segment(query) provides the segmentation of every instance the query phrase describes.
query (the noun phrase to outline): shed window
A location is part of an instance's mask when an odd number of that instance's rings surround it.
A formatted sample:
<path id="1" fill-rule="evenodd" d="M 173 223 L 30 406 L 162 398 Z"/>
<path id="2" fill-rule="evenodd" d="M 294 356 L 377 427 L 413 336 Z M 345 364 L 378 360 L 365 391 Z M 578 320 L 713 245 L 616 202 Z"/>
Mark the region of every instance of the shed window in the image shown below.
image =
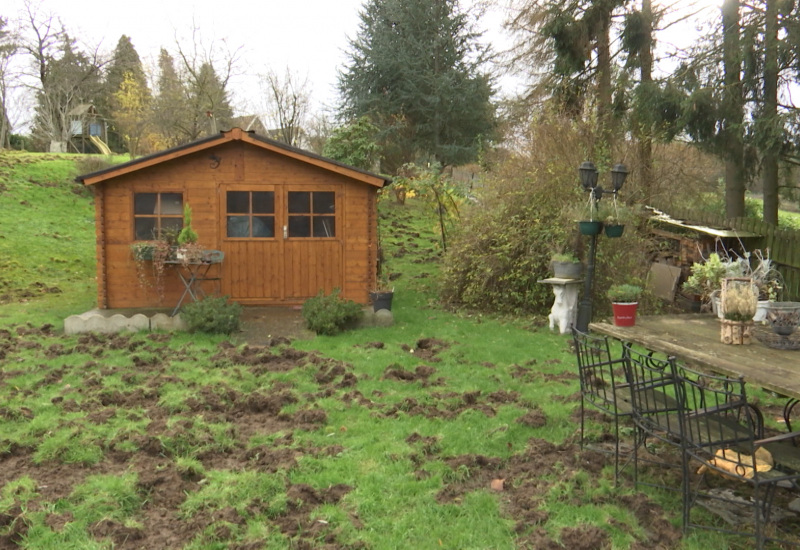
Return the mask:
<path id="1" fill-rule="evenodd" d="M 335 192 L 295 192 L 288 192 L 288 237 L 335 237 Z"/>
<path id="2" fill-rule="evenodd" d="M 227 238 L 273 238 L 275 221 L 274 214 L 274 191 L 227 191 Z"/>
<path id="3" fill-rule="evenodd" d="M 139 240 L 148 240 L 173 237 L 177 236 L 183 225 L 183 202 L 181 193 L 134 193 L 134 239 Z"/>

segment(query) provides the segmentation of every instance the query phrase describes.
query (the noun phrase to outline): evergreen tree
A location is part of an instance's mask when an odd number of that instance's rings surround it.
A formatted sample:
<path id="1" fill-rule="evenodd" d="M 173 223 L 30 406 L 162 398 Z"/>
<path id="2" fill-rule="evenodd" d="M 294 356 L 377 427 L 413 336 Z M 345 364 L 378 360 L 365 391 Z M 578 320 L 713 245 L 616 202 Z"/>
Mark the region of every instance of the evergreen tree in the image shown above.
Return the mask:
<path id="1" fill-rule="evenodd" d="M 126 146 L 125 139 L 120 135 L 121 131 L 118 122 L 111 117 L 112 113 L 118 112 L 124 107 L 117 102 L 118 95 L 124 85 L 126 89 L 124 95 L 129 95 L 132 89 L 135 88 L 137 100 L 147 104 L 151 98 L 146 76 L 139 56 L 129 37 L 122 34 L 117 44 L 111 61 L 106 72 L 104 93 L 97 106 L 100 114 L 110 118 L 108 136 L 109 146 L 114 150 L 123 150 Z M 129 103 L 126 108 L 130 107 Z"/>
<path id="2" fill-rule="evenodd" d="M 173 147 L 186 142 L 185 136 L 189 112 L 186 95 L 183 84 L 176 70 L 173 57 L 162 47 L 158 61 L 158 68 L 159 72 L 157 93 L 153 103 L 153 128 L 162 141 L 161 147 L 166 148 Z"/>
<path id="3" fill-rule="evenodd" d="M 560 111 L 575 117 L 587 116 L 587 105 L 592 106 L 597 123 L 597 150 L 588 153 L 596 162 L 609 163 L 612 129 L 614 56 L 611 49 L 611 30 L 614 13 L 625 4 L 625 0 L 534 0 L 523 2 L 507 25 L 519 38 L 513 52 L 511 63 L 518 72 L 528 73 L 531 83 L 527 96 L 535 101 L 551 98 Z"/>
<path id="4" fill-rule="evenodd" d="M 192 114 L 191 125 L 193 135 L 189 135 L 190 141 L 205 135 L 213 135 L 224 129 L 228 129 L 233 115 L 232 109 L 229 103 L 225 84 L 219 77 L 211 62 L 203 62 L 197 71 L 189 70 L 190 77 L 188 82 L 189 102 Z"/>
<path id="5" fill-rule="evenodd" d="M 383 171 L 392 172 L 404 163 L 425 158 L 447 164 L 468 162 L 476 158 L 481 141 L 492 138 L 495 125 L 491 78 L 482 68 L 488 53 L 487 48 L 479 44 L 480 34 L 473 30 L 474 18 L 460 8 L 458 0 L 369 0 L 360 13 L 361 22 L 357 37 L 350 41 L 349 61 L 339 76 L 338 85 L 342 101 L 340 113 L 344 120 L 354 120 L 366 115 L 380 128 L 384 157 Z"/>

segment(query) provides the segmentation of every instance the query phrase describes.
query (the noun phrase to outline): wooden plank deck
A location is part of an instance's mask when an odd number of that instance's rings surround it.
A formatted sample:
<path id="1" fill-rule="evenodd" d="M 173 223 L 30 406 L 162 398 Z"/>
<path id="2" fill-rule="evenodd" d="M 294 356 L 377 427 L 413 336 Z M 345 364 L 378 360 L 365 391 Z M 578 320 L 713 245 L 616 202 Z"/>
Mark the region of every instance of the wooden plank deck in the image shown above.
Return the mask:
<path id="1" fill-rule="evenodd" d="M 748 384 L 764 388 L 784 396 L 800 399 L 800 351 L 773 349 L 754 339 L 751 345 L 729 345 L 720 342 L 720 326 L 717 318 L 707 314 L 689 314 L 683 315 L 639 316 L 634 327 L 618 327 L 606 322 L 596 322 L 589 325 L 590 331 L 607 335 L 620 340 L 632 342 L 653 350 L 673 355 L 692 368 L 732 376 L 743 376 Z"/>

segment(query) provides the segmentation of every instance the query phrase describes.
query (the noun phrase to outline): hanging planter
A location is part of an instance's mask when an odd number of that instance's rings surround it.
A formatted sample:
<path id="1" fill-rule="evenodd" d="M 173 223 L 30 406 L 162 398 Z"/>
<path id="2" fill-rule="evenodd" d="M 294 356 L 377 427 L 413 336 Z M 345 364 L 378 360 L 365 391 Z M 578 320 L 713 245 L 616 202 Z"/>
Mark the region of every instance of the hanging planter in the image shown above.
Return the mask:
<path id="1" fill-rule="evenodd" d="M 583 235 L 598 235 L 601 231 L 603 226 L 602 222 L 598 221 L 578 221 L 580 233 Z"/>
<path id="2" fill-rule="evenodd" d="M 624 231 L 624 225 L 620 224 L 608 225 L 610 224 L 604 224 L 604 228 L 606 236 L 610 238 L 617 238 L 622 236 Z"/>

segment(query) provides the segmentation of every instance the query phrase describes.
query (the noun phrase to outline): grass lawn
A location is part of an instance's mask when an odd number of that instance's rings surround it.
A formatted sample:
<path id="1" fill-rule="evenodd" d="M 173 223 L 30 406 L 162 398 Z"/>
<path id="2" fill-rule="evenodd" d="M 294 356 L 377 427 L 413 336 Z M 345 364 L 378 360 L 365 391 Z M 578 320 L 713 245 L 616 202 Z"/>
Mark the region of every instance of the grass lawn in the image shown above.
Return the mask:
<path id="1" fill-rule="evenodd" d="M 381 204 L 382 232 L 396 286 L 393 327 L 366 329 L 262 348 L 234 344 L 225 337 L 166 333 L 64 336 L 62 318 L 94 307 L 94 243 L 92 198 L 71 182 L 74 172 L 69 157 L 0 155 L 0 378 L 0 548 L 124 548 L 253 549 L 261 548 L 444 549 L 750 548 L 750 542 L 705 532 L 680 537 L 680 498 L 675 492 L 635 491 L 628 477 L 615 489 L 612 459 L 577 446 L 579 386 L 568 338 L 548 332 L 543 319 L 500 319 L 482 315 L 448 312 L 436 306 L 435 289 L 439 257 L 434 225 L 420 204 Z M 597 445 L 609 447 L 610 422 L 591 413 L 590 432 Z"/>

